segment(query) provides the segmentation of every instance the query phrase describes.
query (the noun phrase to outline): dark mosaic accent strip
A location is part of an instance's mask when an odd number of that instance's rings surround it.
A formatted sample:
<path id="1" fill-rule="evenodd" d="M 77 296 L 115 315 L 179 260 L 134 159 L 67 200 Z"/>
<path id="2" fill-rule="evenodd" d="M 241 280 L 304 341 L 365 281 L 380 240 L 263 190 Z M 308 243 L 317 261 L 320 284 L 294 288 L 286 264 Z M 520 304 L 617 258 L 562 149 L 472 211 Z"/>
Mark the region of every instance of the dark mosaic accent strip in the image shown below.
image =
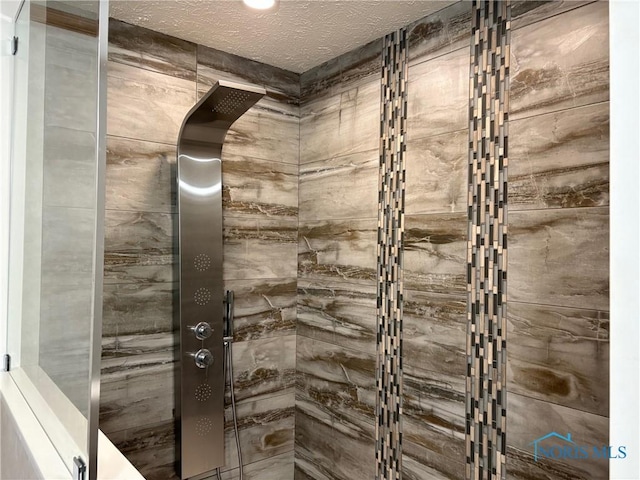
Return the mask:
<path id="1" fill-rule="evenodd" d="M 407 108 L 407 81 L 408 69 L 406 28 L 385 36 L 382 63 L 381 114 L 381 134 L 380 153 L 377 256 L 378 283 L 377 302 L 377 365 L 376 479 L 400 479 L 402 468 L 402 339 L 404 219 L 406 130 Z"/>
<path id="2" fill-rule="evenodd" d="M 470 65 L 468 222 L 467 275 L 467 316 L 466 443 L 467 479 L 506 479 L 506 339 L 507 189 L 510 31 L 511 1 L 474 1 L 472 11 L 472 32 Z"/>

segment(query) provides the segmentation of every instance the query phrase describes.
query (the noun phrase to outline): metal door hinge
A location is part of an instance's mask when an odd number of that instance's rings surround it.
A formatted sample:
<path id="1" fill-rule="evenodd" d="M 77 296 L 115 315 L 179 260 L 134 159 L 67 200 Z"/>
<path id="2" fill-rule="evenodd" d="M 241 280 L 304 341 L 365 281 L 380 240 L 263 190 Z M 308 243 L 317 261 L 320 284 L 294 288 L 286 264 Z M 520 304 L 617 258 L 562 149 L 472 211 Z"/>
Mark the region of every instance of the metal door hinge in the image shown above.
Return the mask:
<path id="1" fill-rule="evenodd" d="M 86 466 L 84 462 L 81 457 L 74 457 L 73 460 L 74 464 L 73 469 L 73 480 L 85 480 Z"/>
<path id="2" fill-rule="evenodd" d="M 9 354 L 5 354 L 4 357 L 4 371 L 10 371 L 11 363 L 11 358 Z"/>
<path id="3" fill-rule="evenodd" d="M 18 51 L 19 38 L 16 36 L 15 35 L 12 39 L 11 44 L 11 53 L 12 55 L 16 55 Z"/>

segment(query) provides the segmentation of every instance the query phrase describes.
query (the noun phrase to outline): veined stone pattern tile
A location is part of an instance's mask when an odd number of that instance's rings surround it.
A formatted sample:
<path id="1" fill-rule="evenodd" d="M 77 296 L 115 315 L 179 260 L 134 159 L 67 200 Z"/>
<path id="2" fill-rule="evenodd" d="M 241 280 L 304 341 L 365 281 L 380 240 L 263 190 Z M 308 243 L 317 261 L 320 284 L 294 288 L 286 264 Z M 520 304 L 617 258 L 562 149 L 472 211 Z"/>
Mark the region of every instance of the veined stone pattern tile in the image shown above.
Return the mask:
<path id="1" fill-rule="evenodd" d="M 598 104 L 564 110 L 544 115 L 538 115 L 510 122 L 510 131 L 512 140 L 510 144 L 509 203 L 511 211 L 528 209 L 605 206 L 609 204 L 609 101 Z"/>
<path id="2" fill-rule="evenodd" d="M 441 3 L 444 8 L 413 23 L 407 27 L 409 44 L 408 51 L 410 66 L 459 49 L 469 47 L 469 33 L 471 29 L 471 4 L 466 1 L 456 1 L 446 7 L 446 2 Z"/>
<path id="3" fill-rule="evenodd" d="M 609 221 L 608 206 L 594 208 L 554 209 L 514 212 L 510 214 L 509 259 L 509 299 L 513 301 L 582 308 L 605 311 L 609 311 Z"/>
<path id="4" fill-rule="evenodd" d="M 107 210 L 105 218 L 105 283 L 170 282 L 175 280 L 173 270 L 176 259 L 174 241 L 176 236 L 174 230 L 174 214 L 154 213 L 127 211 Z"/>
<path id="5" fill-rule="evenodd" d="M 298 104 L 300 96 L 300 75 L 292 72 L 241 57 L 198 44 L 197 49 L 198 77 L 198 85 L 206 88 L 214 85 L 217 80 L 221 78 L 234 81 L 259 85 L 264 87 L 267 91 L 267 96 L 283 103 Z"/>
<path id="6" fill-rule="evenodd" d="M 223 207 L 225 216 L 287 217 L 296 220 L 298 215 L 298 169 L 297 165 L 262 160 L 254 158 L 231 154 L 228 148 L 222 163 Z"/>
<path id="7" fill-rule="evenodd" d="M 250 464 L 245 464 L 243 474 L 243 478 L 249 480 L 294 480 L 294 453 L 293 449 L 285 453 L 267 458 Z M 238 469 L 234 469 L 221 472 L 221 476 L 219 479 L 215 474 L 205 480 L 239 480 L 239 473 Z"/>
<path id="8" fill-rule="evenodd" d="M 109 38 L 108 57 L 111 61 L 193 81 L 196 79 L 196 44 L 174 37 L 153 31 L 140 26 L 132 25 L 109 17 Z"/>
<path id="9" fill-rule="evenodd" d="M 300 98 L 307 102 L 323 96 L 339 94 L 363 82 L 368 82 L 371 75 L 378 75 L 381 67 L 380 53 L 382 49 L 382 39 L 377 39 L 361 47 L 357 48 L 317 66 L 302 74 L 300 78 L 301 90 Z"/>
<path id="10" fill-rule="evenodd" d="M 177 301 L 177 283 L 122 283 L 120 284 L 105 284 L 103 292 L 103 336 L 109 336 L 139 334 L 152 334 L 172 331 L 174 322 L 174 305 Z"/>
<path id="11" fill-rule="evenodd" d="M 110 61 L 108 65 L 107 124 L 107 134 L 115 136 L 155 142 L 176 145 L 180 127 L 185 116 L 196 102 L 196 86 L 194 82 Z"/>
<path id="12" fill-rule="evenodd" d="M 108 136 L 107 142 L 106 195 L 106 210 L 128 210 L 164 213 L 176 213 L 176 146 L 170 145 Z"/>
<path id="13" fill-rule="evenodd" d="M 297 218 L 263 218 L 244 218 L 232 216 L 225 216 L 223 220 L 224 236 L 224 251 L 223 274 L 224 280 L 254 279 L 263 278 L 290 278 L 296 276 L 297 235 Z"/>
<path id="14" fill-rule="evenodd" d="M 466 291 L 466 257 L 467 235 L 467 216 L 463 213 L 447 214 L 409 215 L 405 216 L 405 226 L 404 259 L 405 263 L 404 274 L 405 288 L 419 291 L 452 295 L 464 295 Z"/>
<path id="15" fill-rule="evenodd" d="M 473 2 L 469 102 L 468 241 L 467 246 L 467 313 L 466 432 L 466 477 L 480 480 L 506 477 L 505 465 L 506 445 L 506 383 L 507 378 L 506 337 L 507 201 L 507 190 L 509 95 L 511 18 L 511 0 L 486 2 L 477 0 Z"/>
<path id="16" fill-rule="evenodd" d="M 608 2 L 598 1 L 536 23 L 514 31 L 512 41 L 511 103 L 510 108 L 511 119 L 609 100 L 609 51 Z"/>
<path id="17" fill-rule="evenodd" d="M 409 67 L 407 131 L 411 139 L 415 139 L 462 130 L 468 127 L 469 93 L 469 48 L 461 48 L 428 61 Z"/>
<path id="18" fill-rule="evenodd" d="M 355 87 L 335 95 L 323 96 L 302 105 L 300 109 L 300 165 L 344 155 L 372 150 L 379 148 L 380 96 L 380 80 L 378 75 L 373 75 L 367 80 Z"/>
<path id="19" fill-rule="evenodd" d="M 574 465 L 579 462 L 574 462 L 570 464 L 558 462 L 554 459 L 539 458 L 535 461 L 532 453 L 507 446 L 507 480 L 555 480 L 559 479 L 568 480 L 594 480 L 591 472 L 584 468 L 576 469 Z M 607 476 L 601 479 L 606 480 Z"/>
<path id="20" fill-rule="evenodd" d="M 376 219 L 355 219 L 351 220 L 307 222 L 299 225 L 298 268 L 298 278 L 313 281 L 339 280 L 362 285 L 376 285 Z"/>
<path id="21" fill-rule="evenodd" d="M 417 139 L 412 138 L 407 147 L 406 172 L 407 170 L 405 201 L 407 215 L 430 213 L 465 212 L 467 208 L 467 186 L 466 182 L 468 165 L 468 129 L 440 135 Z"/>
<path id="22" fill-rule="evenodd" d="M 537 400 L 510 392 L 508 398 L 509 426 L 509 454 L 513 448 L 526 453 L 517 459 L 534 472 L 537 470 L 535 463 L 533 441 L 551 432 L 556 432 L 563 436 L 571 434 L 572 441 L 581 446 L 587 446 L 590 451 L 589 458 L 578 460 L 555 458 L 549 463 L 570 467 L 570 475 L 550 478 L 579 478 L 603 480 L 609 478 L 609 459 L 594 458 L 592 447 L 600 448 L 609 445 L 609 425 L 608 418 L 547 402 Z M 540 445 L 549 447 L 563 443 L 556 439 L 548 439 Z M 518 478 L 517 471 L 513 478 Z"/>
<path id="23" fill-rule="evenodd" d="M 301 222 L 326 219 L 376 218 L 378 213 L 377 209 L 378 171 L 378 150 L 370 150 L 300 165 L 300 218 Z"/>
<path id="24" fill-rule="evenodd" d="M 509 359 L 507 369 L 507 391 L 608 417 L 609 407 L 609 313 L 601 311 L 522 304 L 511 301 L 507 312 L 509 347 Z"/>
<path id="25" fill-rule="evenodd" d="M 268 337 L 295 335 L 296 331 L 296 277 L 291 278 L 270 279 L 229 280 L 224 282 L 224 290 L 234 290 L 234 341 L 238 342 Z"/>
<path id="26" fill-rule="evenodd" d="M 459 464 L 455 462 L 443 462 L 443 470 L 434 467 L 429 460 L 425 461 L 426 456 L 421 448 L 409 441 L 405 440 L 404 443 L 402 479 L 405 480 L 422 480 L 426 479 L 433 480 L 454 480 L 464 478 L 464 464 Z"/>
<path id="27" fill-rule="evenodd" d="M 351 349 L 376 354 L 376 291 L 374 285 L 360 285 L 332 280 L 329 285 L 323 285 L 324 282 L 317 282 L 299 279 L 298 286 L 297 321 L 296 334 Z"/>
<path id="28" fill-rule="evenodd" d="M 371 439 L 358 434 L 349 434 L 344 428 L 336 429 L 325 422 L 317 420 L 312 414 L 308 414 L 300 408 L 299 401 L 296 405 L 295 430 L 295 470 L 294 479 L 299 480 L 340 480 L 367 479 L 374 478 L 375 470 L 371 459 L 375 454 L 375 442 L 373 438 L 374 425 L 370 425 Z"/>

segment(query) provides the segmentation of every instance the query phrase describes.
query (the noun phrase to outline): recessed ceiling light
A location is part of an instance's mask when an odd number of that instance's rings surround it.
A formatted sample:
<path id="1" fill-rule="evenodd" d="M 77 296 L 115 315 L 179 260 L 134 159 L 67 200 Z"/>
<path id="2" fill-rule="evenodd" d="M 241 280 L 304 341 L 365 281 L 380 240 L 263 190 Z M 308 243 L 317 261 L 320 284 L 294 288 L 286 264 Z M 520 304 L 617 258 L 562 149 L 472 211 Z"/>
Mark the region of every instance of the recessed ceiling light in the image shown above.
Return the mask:
<path id="1" fill-rule="evenodd" d="M 243 3 L 247 6 L 254 9 L 262 10 L 266 10 L 272 8 L 276 5 L 276 0 L 243 0 Z"/>

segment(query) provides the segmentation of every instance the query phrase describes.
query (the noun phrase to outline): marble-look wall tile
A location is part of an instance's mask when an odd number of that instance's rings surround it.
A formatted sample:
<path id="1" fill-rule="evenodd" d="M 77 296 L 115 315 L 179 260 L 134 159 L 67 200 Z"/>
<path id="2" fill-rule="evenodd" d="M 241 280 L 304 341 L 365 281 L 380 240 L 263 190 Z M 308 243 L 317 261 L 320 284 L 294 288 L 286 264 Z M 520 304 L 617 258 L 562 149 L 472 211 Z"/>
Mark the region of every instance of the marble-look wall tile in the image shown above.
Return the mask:
<path id="1" fill-rule="evenodd" d="M 468 127 L 469 79 L 469 48 L 465 47 L 443 55 L 428 61 L 409 67 L 408 77 L 409 81 L 408 89 L 407 136 L 414 139 L 462 130 Z"/>
<path id="2" fill-rule="evenodd" d="M 110 17 L 109 22 L 109 38 L 108 57 L 110 61 L 132 66 L 193 81 L 196 79 L 196 45 L 187 41 L 138 26 L 132 25 Z"/>
<path id="3" fill-rule="evenodd" d="M 306 102 L 323 96 L 339 94 L 363 82 L 368 82 L 371 76 L 379 74 L 381 66 L 382 39 L 377 39 L 367 44 L 336 57 L 303 73 L 300 77 L 301 93 L 300 98 Z"/>
<path id="4" fill-rule="evenodd" d="M 176 212 L 176 148 L 171 145 L 108 136 L 107 142 L 106 195 L 106 210 L 129 210 L 149 212 L 168 213 Z"/>
<path id="5" fill-rule="evenodd" d="M 464 442 L 447 435 L 436 432 L 429 432 L 429 441 L 436 449 L 435 451 L 425 448 L 420 445 L 408 440 L 407 436 L 403 435 L 402 468 L 402 480 L 456 480 L 465 478 L 465 463 L 451 460 L 456 457 L 464 460 Z M 455 446 L 451 444 L 455 441 Z"/>
<path id="6" fill-rule="evenodd" d="M 408 50 L 410 65 L 423 62 L 441 55 L 469 46 L 469 37 L 471 29 L 471 3 L 463 1 L 458 1 L 448 6 L 442 2 L 443 8 L 436 12 L 412 23 L 407 28 L 409 46 Z"/>
<path id="7" fill-rule="evenodd" d="M 523 451 L 512 447 L 507 447 L 506 464 L 507 480 L 555 480 L 559 479 L 568 480 L 591 480 L 594 478 L 588 470 L 584 468 L 575 469 L 576 461 L 571 464 L 561 463 L 557 461 L 539 457 L 537 461 L 534 460 L 532 453 Z"/>
<path id="8" fill-rule="evenodd" d="M 260 219 L 225 216 L 223 221 L 224 229 L 224 253 L 223 274 L 224 280 L 254 279 L 263 278 L 288 278 L 296 276 L 296 251 L 297 219 Z"/>
<path id="9" fill-rule="evenodd" d="M 105 234 L 104 273 L 105 283 L 133 283 L 170 282 L 178 279 L 173 278 L 176 254 L 174 225 L 175 221 L 174 214 L 154 213 L 127 211 L 107 210 L 105 217 Z"/>
<path id="10" fill-rule="evenodd" d="M 300 218 L 301 222 L 325 219 L 377 218 L 379 154 L 378 150 L 373 150 L 331 158 L 301 165 L 300 170 Z"/>
<path id="11" fill-rule="evenodd" d="M 290 451 L 245 465 L 243 473 L 243 478 L 247 480 L 293 480 L 294 476 L 294 450 Z M 239 473 L 238 468 L 221 472 L 221 477 L 219 478 L 215 474 L 204 480 L 239 480 Z"/>
<path id="12" fill-rule="evenodd" d="M 105 284 L 103 294 L 103 336 L 109 336 L 139 334 L 150 334 L 173 331 L 174 305 L 177 305 L 177 284 L 171 283 L 126 283 L 124 284 Z"/>
<path id="13" fill-rule="evenodd" d="M 254 400 L 258 397 L 286 393 L 289 388 L 292 392 L 295 383 L 296 361 L 295 355 L 296 345 L 296 335 L 265 338 L 233 343 L 233 357 L 235 388 L 236 397 L 239 403 L 249 400 Z"/>
<path id="14" fill-rule="evenodd" d="M 405 219 L 404 262 L 404 280 L 406 289 L 453 295 L 459 294 L 464 295 L 466 291 L 467 217 L 465 213 L 447 214 L 407 215 Z"/>
<path id="15" fill-rule="evenodd" d="M 349 154 L 377 149 L 379 145 L 380 99 L 380 84 L 379 75 L 374 75 L 371 79 L 353 88 L 338 94 L 329 96 L 324 96 L 302 105 L 300 109 L 300 163 L 305 164 Z"/>
<path id="16" fill-rule="evenodd" d="M 551 1 L 545 0 L 541 1 L 537 0 L 514 0 L 512 4 L 511 22 L 513 30 L 526 26 L 553 16 L 557 15 L 593 2 L 595 0 L 555 0 Z"/>
<path id="17" fill-rule="evenodd" d="M 325 221 L 309 222 L 299 225 L 298 265 L 298 277 L 308 280 L 319 281 L 329 281 L 340 280 L 363 285 L 375 285 L 376 259 L 377 217 L 373 219 L 360 219 L 340 221 Z"/>
<path id="18" fill-rule="evenodd" d="M 533 305 L 510 302 L 507 312 L 509 346 L 508 355 L 508 391 L 608 417 L 609 407 L 609 313 L 600 311 Z"/>
<path id="19" fill-rule="evenodd" d="M 609 216 L 607 207 L 591 208 L 554 209 L 514 212 L 509 215 L 509 295 L 511 301 L 576 307 L 605 311 L 609 311 Z"/>
<path id="20" fill-rule="evenodd" d="M 268 161 L 239 155 L 234 155 L 229 152 L 235 149 L 228 148 L 223 156 L 222 169 L 223 197 L 223 207 L 227 216 L 285 217 L 295 220 L 298 214 L 298 166 L 292 164 Z"/>
<path id="21" fill-rule="evenodd" d="M 224 282 L 224 290 L 234 290 L 234 341 L 239 342 L 262 338 L 295 335 L 296 331 L 296 277 L 291 278 L 270 279 L 229 280 Z"/>
<path id="22" fill-rule="evenodd" d="M 268 99 L 263 98 L 232 125 L 224 141 L 222 156 L 224 162 L 227 154 L 241 156 L 297 165 L 299 156 L 299 107 L 285 104 Z"/>
<path id="23" fill-rule="evenodd" d="M 298 282 L 297 325 L 296 334 L 347 348 L 372 354 L 376 353 L 376 290 L 374 285 L 359 285 L 332 279 L 330 285 L 301 279 Z"/>
<path id="24" fill-rule="evenodd" d="M 509 211 L 539 208 L 576 207 L 587 207 L 608 205 L 609 199 L 609 102 L 564 110 L 544 115 L 538 115 L 510 122 L 509 205 Z"/>
<path id="25" fill-rule="evenodd" d="M 406 166 L 406 178 L 405 211 L 407 215 L 430 213 L 467 212 L 468 145 L 468 130 L 461 130 L 456 132 L 416 139 L 412 137 L 407 145 Z"/>
<path id="26" fill-rule="evenodd" d="M 511 42 L 511 65 L 510 120 L 527 116 L 609 100 L 609 53 L 608 2 L 598 1 L 513 31 Z"/>
<path id="27" fill-rule="evenodd" d="M 295 468 L 294 479 L 299 480 L 339 480 L 368 479 L 375 477 L 375 463 L 371 459 L 375 459 L 375 440 L 356 435 L 351 435 L 342 429 L 337 429 L 326 423 L 318 420 L 312 415 L 300 409 L 297 403 L 295 422 Z M 370 430 L 373 438 L 374 429 L 373 424 Z"/>
<path id="28" fill-rule="evenodd" d="M 197 51 L 198 85 L 206 88 L 212 86 L 219 79 L 223 79 L 262 86 L 268 91 L 268 96 L 280 102 L 297 105 L 300 97 L 300 75 L 296 73 L 285 70 L 198 44 Z"/>
<path id="29" fill-rule="evenodd" d="M 196 97 L 195 82 L 182 79 L 110 61 L 108 65 L 107 124 L 107 134 L 115 136 L 175 145 L 178 139 L 179 130 L 185 116 L 195 103 Z"/>
<path id="30" fill-rule="evenodd" d="M 573 440 L 577 445 L 600 448 L 609 444 L 609 425 L 608 418 L 547 402 L 537 400 L 510 392 L 507 395 L 509 419 L 509 427 L 507 441 L 511 450 L 516 449 L 524 453 L 515 461 L 528 464 L 531 471 L 535 472 L 534 448 L 531 442 L 551 432 L 556 432 L 565 437 L 569 432 Z M 608 478 L 609 468 L 609 459 L 600 459 L 591 457 L 577 461 L 569 459 L 553 459 L 552 463 L 570 467 L 571 476 L 550 478 L 570 478 L 603 479 Z M 512 478 L 519 478 L 519 473 L 526 469 L 516 468 Z M 549 446 L 559 443 L 553 439 L 549 439 L 543 445 Z"/>
<path id="31" fill-rule="evenodd" d="M 44 129 L 43 158 L 43 196 L 42 201 L 44 206 L 75 207 L 91 209 L 95 206 L 96 188 L 96 146 L 94 133 L 71 129 L 50 126 Z"/>

